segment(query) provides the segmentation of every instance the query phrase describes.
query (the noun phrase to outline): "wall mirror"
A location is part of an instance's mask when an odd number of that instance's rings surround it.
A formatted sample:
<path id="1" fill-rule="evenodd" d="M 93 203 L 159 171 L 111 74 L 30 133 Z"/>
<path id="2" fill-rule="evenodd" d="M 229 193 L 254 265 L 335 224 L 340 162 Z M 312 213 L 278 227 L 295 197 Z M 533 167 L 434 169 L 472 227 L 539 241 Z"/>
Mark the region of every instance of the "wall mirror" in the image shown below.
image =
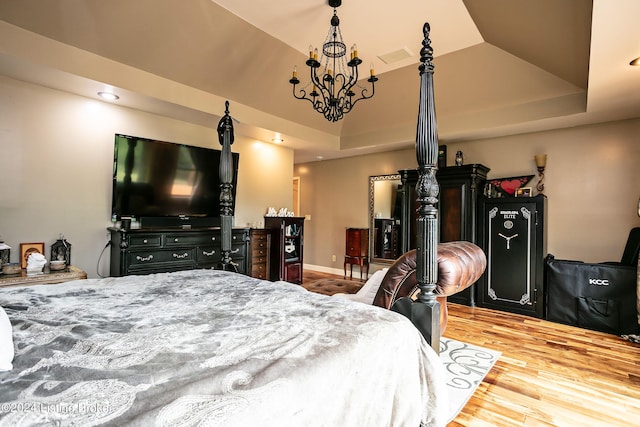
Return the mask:
<path id="1" fill-rule="evenodd" d="M 401 202 L 398 190 L 401 184 L 401 178 L 399 174 L 391 174 L 389 175 L 378 175 L 369 177 L 369 246 L 369 250 L 371 262 L 384 263 L 392 263 L 400 254 L 400 232 Z"/>

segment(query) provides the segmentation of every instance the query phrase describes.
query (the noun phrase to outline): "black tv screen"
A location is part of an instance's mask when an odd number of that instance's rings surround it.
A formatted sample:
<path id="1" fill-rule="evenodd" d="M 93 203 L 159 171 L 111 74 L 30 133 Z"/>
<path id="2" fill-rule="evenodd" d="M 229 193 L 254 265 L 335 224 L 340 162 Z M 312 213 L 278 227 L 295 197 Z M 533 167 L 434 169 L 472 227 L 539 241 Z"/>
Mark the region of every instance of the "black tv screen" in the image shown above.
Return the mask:
<path id="1" fill-rule="evenodd" d="M 220 215 L 220 190 L 219 165 L 221 154 L 220 150 L 204 148 L 126 135 L 116 134 L 114 146 L 112 209 L 112 219 L 120 219 L 124 217 L 214 217 Z M 233 166 L 232 192 L 235 205 L 235 200 L 239 154 L 232 152 Z"/>

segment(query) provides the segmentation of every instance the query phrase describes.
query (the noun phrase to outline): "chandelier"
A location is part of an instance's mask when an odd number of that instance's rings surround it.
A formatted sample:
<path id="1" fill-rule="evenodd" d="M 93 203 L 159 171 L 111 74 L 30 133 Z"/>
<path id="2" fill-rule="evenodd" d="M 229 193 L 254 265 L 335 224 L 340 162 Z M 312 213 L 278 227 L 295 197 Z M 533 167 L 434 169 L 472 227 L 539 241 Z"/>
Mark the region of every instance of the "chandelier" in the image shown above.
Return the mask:
<path id="1" fill-rule="evenodd" d="M 347 50 L 346 45 L 343 41 L 339 26 L 340 22 L 336 9 L 341 5 L 342 0 L 328 0 L 328 5 L 334 8 L 334 12 L 326 39 L 322 46 L 322 55 L 318 61 L 318 49 L 309 45 L 309 57 L 306 63 L 310 70 L 310 82 L 296 93 L 296 86 L 301 82 L 297 77 L 297 68 L 294 66 L 292 78 L 288 81 L 293 85 L 293 96 L 298 99 L 308 100 L 316 111 L 324 115 L 327 120 L 335 122 L 343 118 L 344 114 L 349 113 L 358 101 L 371 98 L 374 94 L 374 84 L 378 79 L 374 73 L 373 64 L 370 70 L 370 77 L 366 80 L 371 83 L 371 93 L 368 95 L 368 89 L 358 85 L 358 67 L 361 63 L 355 43 L 350 50 L 350 59 L 347 63 Z M 312 84 L 313 88 L 308 94 L 307 91 Z M 356 97 L 356 91 L 361 92 Z"/>

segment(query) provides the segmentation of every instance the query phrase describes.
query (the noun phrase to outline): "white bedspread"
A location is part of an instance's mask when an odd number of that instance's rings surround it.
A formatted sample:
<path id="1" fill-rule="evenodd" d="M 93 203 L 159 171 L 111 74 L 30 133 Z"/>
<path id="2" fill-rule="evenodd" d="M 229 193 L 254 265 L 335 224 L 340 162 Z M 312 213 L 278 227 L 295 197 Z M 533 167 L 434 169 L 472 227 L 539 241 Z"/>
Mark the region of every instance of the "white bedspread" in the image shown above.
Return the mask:
<path id="1" fill-rule="evenodd" d="M 396 426 L 443 425 L 447 408 L 446 389 L 441 362 L 410 322 L 399 314 L 380 308 L 311 293 L 294 284 L 267 282 L 223 271 L 199 270 L 142 276 L 83 280 L 62 284 L 0 289 L 0 303 L 11 320 L 16 353 L 13 371 L 0 372 L 0 426 L 44 425 L 237 426 Z"/>

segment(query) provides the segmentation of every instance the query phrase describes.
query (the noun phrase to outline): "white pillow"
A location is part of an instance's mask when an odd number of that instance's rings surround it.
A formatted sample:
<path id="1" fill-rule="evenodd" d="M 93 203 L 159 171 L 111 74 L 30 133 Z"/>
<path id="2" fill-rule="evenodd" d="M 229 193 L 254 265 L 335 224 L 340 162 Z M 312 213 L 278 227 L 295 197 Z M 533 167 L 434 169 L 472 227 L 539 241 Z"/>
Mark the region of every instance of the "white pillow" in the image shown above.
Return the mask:
<path id="1" fill-rule="evenodd" d="M 13 367 L 12 362 L 14 358 L 14 346 L 12 336 L 12 327 L 9 319 L 6 313 L 2 307 L 0 307 L 0 371 L 10 371 Z"/>
<path id="2" fill-rule="evenodd" d="M 336 296 L 360 302 L 367 304 L 372 304 L 383 279 L 388 269 L 389 268 L 385 268 L 375 272 L 367 281 L 362 287 L 356 294 L 337 294 L 333 295 Z"/>

